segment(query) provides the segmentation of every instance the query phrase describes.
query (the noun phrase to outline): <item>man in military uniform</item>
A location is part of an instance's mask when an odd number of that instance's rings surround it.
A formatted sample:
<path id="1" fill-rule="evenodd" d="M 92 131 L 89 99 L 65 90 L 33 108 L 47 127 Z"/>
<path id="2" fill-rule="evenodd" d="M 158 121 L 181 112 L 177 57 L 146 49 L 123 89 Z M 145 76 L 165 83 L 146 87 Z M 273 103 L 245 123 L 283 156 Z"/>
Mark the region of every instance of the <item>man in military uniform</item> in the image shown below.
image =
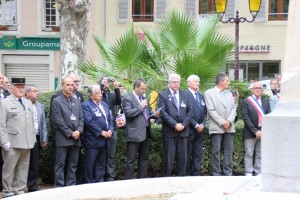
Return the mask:
<path id="1" fill-rule="evenodd" d="M 2 154 L 4 163 L 3 166 L 2 178 L 3 192 L 3 197 L 8 197 L 24 193 L 24 188 L 26 187 L 30 153 L 30 149 L 33 148 L 36 141 L 34 130 L 34 121 L 31 101 L 24 98 L 25 86 L 25 78 L 12 78 L 12 94 L 0 102 L 0 144 L 2 148 Z"/>

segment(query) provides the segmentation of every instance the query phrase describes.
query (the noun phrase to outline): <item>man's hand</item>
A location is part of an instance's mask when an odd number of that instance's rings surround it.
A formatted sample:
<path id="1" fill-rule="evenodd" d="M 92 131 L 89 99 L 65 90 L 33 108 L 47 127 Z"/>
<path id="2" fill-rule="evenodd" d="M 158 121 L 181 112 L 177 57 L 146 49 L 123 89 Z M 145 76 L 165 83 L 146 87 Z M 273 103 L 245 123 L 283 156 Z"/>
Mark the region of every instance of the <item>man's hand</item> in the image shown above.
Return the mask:
<path id="1" fill-rule="evenodd" d="M 204 126 L 202 124 L 198 124 L 198 125 L 195 129 L 197 133 L 201 133 L 204 129 Z"/>
<path id="2" fill-rule="evenodd" d="M 181 131 L 185 128 L 184 127 L 181 123 L 177 123 L 175 126 L 175 131 Z"/>
<path id="3" fill-rule="evenodd" d="M 101 134 L 104 138 L 107 138 L 107 131 L 102 131 Z"/>
<path id="4" fill-rule="evenodd" d="M 112 137 L 112 133 L 109 129 L 108 131 L 102 131 L 101 134 L 105 139 Z"/>
<path id="5" fill-rule="evenodd" d="M 148 104 L 147 99 L 145 99 L 141 101 L 140 104 L 142 108 L 145 108 Z"/>
<path id="6" fill-rule="evenodd" d="M 115 80 L 113 83 L 113 85 L 114 89 L 118 88 L 119 83 Z"/>
<path id="7" fill-rule="evenodd" d="M 9 151 L 10 147 L 10 142 L 7 143 L 2 145 L 2 147 L 5 151 Z"/>
<path id="8" fill-rule="evenodd" d="M 48 146 L 48 142 L 43 142 L 42 144 L 42 148 L 46 148 Z"/>
<path id="9" fill-rule="evenodd" d="M 111 138 L 112 136 L 112 132 L 113 131 L 109 130 L 107 132 L 107 138 Z"/>
<path id="10" fill-rule="evenodd" d="M 160 113 L 160 111 L 154 111 L 154 117 L 157 117 L 155 118 L 159 117 Z"/>
<path id="11" fill-rule="evenodd" d="M 80 134 L 81 133 L 77 130 L 73 132 L 72 135 L 73 139 L 77 140 L 79 138 Z"/>
<path id="12" fill-rule="evenodd" d="M 256 139 L 260 139 L 262 134 L 260 130 L 259 130 L 254 134 L 256 135 Z"/>
<path id="13" fill-rule="evenodd" d="M 229 129 L 231 125 L 230 121 L 229 120 L 225 120 L 222 125 L 225 130 Z"/>

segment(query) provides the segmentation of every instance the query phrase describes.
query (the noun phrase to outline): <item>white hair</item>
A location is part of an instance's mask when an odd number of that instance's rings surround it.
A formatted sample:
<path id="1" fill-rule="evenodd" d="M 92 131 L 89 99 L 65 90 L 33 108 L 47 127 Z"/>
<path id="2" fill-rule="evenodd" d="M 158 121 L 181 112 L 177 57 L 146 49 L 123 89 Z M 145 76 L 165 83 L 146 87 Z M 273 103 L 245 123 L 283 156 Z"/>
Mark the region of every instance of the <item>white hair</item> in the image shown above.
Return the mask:
<path id="1" fill-rule="evenodd" d="M 173 79 L 179 79 L 180 82 L 181 78 L 179 74 L 169 74 L 168 81 L 169 84 Z"/>
<path id="2" fill-rule="evenodd" d="M 192 80 L 196 80 L 200 81 L 200 77 L 196 75 L 193 74 L 191 75 L 187 78 L 187 83 L 191 82 Z"/>

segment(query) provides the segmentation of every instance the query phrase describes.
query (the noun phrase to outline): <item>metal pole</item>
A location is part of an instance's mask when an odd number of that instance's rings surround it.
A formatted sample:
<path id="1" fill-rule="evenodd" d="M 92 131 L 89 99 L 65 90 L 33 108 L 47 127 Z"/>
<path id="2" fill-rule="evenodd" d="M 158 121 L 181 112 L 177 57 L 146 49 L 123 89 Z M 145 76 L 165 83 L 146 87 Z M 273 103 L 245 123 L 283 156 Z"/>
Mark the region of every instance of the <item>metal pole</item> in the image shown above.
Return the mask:
<path id="1" fill-rule="evenodd" d="M 234 80 L 239 80 L 239 69 L 240 65 L 239 58 L 239 22 L 240 24 L 239 12 L 237 11 L 236 10 L 235 26 L 235 59 L 234 76 Z"/>

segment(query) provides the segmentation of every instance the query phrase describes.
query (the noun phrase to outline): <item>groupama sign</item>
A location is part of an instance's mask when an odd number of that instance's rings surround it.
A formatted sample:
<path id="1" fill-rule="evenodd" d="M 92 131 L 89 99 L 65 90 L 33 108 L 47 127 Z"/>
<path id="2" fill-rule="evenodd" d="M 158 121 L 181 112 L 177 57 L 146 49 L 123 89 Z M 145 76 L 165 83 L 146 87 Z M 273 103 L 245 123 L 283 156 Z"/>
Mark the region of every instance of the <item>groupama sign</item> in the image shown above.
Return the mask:
<path id="1" fill-rule="evenodd" d="M 17 50 L 15 49 L 26 50 L 60 50 L 60 38 L 32 37 L 26 37 L 16 38 L 16 36 L 3 36 L 0 40 L 0 49 L 12 49 Z"/>

